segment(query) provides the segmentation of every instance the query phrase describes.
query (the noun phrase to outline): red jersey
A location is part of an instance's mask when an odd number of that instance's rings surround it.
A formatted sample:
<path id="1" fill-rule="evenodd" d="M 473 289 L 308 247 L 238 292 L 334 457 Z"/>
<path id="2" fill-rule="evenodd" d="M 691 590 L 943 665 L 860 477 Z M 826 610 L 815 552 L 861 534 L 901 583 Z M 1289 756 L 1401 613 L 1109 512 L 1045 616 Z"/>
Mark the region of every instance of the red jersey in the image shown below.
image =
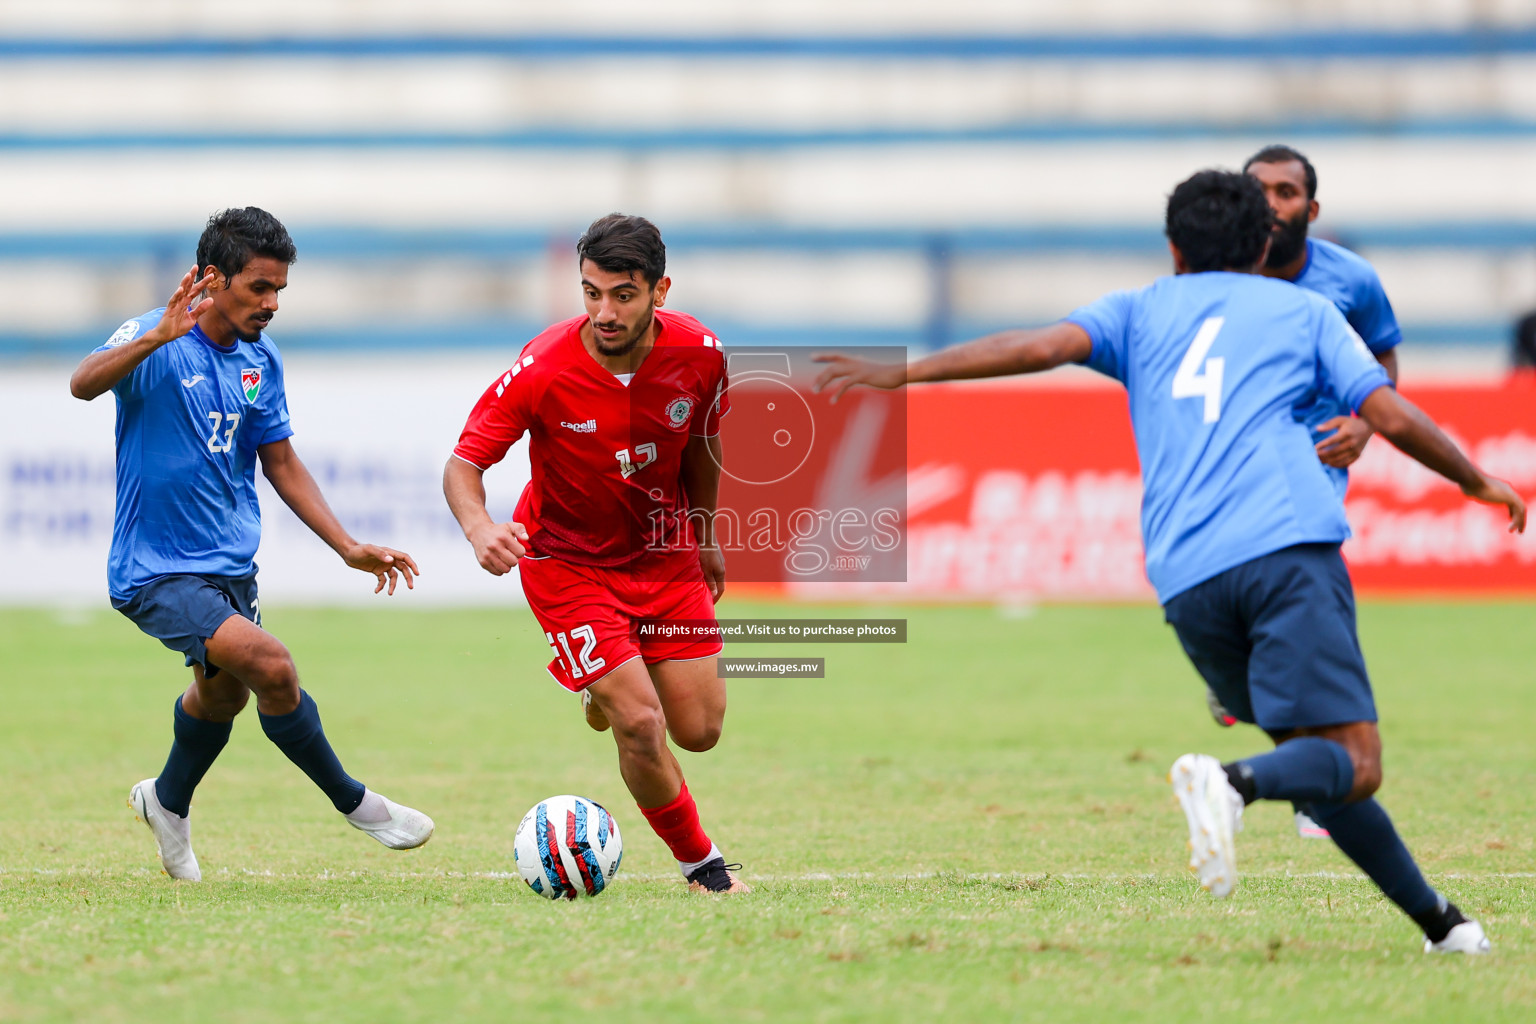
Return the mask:
<path id="1" fill-rule="evenodd" d="M 655 343 L 627 385 L 595 361 L 579 337 L 584 315 L 552 326 L 528 343 L 510 369 L 490 385 L 471 413 L 453 454 L 483 470 L 497 463 L 525 432 L 530 436 L 531 480 L 521 497 L 514 516 L 529 530 L 529 553 L 602 568 L 625 565 L 658 546 L 674 551 L 697 546 L 686 525 L 687 497 L 681 485 L 682 456 L 691 435 L 717 435 L 719 418 L 728 409 L 726 370 L 721 344 L 705 326 L 686 314 L 657 309 Z"/>

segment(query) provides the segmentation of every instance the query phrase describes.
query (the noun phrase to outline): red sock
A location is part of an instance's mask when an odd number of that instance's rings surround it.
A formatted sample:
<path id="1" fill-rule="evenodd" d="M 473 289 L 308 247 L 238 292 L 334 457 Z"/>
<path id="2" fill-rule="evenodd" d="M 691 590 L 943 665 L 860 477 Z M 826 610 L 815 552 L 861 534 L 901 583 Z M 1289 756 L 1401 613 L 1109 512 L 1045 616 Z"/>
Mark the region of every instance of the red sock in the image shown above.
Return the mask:
<path id="1" fill-rule="evenodd" d="M 701 827 L 696 804 L 684 782 L 678 796 L 668 804 L 657 808 L 640 808 L 653 830 L 666 844 L 679 862 L 692 863 L 707 858 L 713 844 Z"/>

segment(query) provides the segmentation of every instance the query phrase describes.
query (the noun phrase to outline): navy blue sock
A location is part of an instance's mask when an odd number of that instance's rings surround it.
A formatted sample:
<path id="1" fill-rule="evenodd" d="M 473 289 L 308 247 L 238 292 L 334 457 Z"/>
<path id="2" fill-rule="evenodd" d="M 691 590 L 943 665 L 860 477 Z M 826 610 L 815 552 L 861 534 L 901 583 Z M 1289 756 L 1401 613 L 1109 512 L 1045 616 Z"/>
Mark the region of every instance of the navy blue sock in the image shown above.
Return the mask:
<path id="1" fill-rule="evenodd" d="M 1417 922 L 1433 940 L 1440 941 L 1451 925 L 1462 920 L 1458 912 L 1428 885 L 1385 811 L 1372 797 L 1355 803 L 1313 803 L 1313 818 L 1327 830 L 1338 847 L 1368 875 L 1392 901 Z M 1447 913 L 1454 915 L 1455 920 L 1446 922 Z"/>
<path id="2" fill-rule="evenodd" d="M 174 704 L 173 744 L 164 767 L 155 781 L 156 797 L 163 808 L 182 817 L 187 817 L 193 792 L 226 744 L 231 733 L 232 724 L 199 720 L 186 713 L 178 695 Z"/>
<path id="3" fill-rule="evenodd" d="M 298 709 L 288 714 L 276 716 L 258 715 L 266 736 L 329 797 L 338 811 L 348 814 L 359 806 L 365 794 L 365 787 L 344 771 L 324 733 L 316 704 L 307 692 L 301 691 Z"/>
<path id="4" fill-rule="evenodd" d="M 1336 803 L 1347 798 L 1354 781 L 1353 765 L 1346 749 L 1336 742 L 1318 737 L 1298 737 L 1282 743 L 1272 752 L 1242 760 L 1228 767 L 1228 776 L 1235 776 L 1234 785 L 1248 803 L 1258 799 L 1277 799 L 1303 803 L 1312 802 Z"/>

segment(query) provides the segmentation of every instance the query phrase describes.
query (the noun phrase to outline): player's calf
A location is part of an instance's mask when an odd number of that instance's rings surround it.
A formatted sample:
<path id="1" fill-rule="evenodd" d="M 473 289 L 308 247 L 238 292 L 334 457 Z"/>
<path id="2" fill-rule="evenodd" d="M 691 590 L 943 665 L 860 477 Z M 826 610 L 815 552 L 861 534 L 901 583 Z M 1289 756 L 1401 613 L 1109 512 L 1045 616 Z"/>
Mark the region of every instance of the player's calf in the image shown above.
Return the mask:
<path id="1" fill-rule="evenodd" d="M 208 661 L 219 668 L 219 675 L 228 672 L 256 694 L 258 711 L 268 715 L 291 714 L 299 705 L 299 676 L 290 652 L 277 638 L 243 617 L 236 615 L 228 618 L 206 642 Z"/>
<path id="2" fill-rule="evenodd" d="M 722 730 L 720 723 L 691 723 L 683 728 L 669 723 L 669 734 L 674 743 L 691 752 L 706 752 L 717 746 Z"/>
<path id="3" fill-rule="evenodd" d="M 619 754 L 621 773 L 644 818 L 677 860 L 681 874 L 693 885 L 711 892 L 745 892 L 747 888 L 728 873 L 722 853 L 702 828 L 698 809 L 675 758 L 667 747 L 668 720 L 651 677 L 637 658 L 619 667 L 588 687 L 595 701 L 600 705 L 612 727 Z"/>
<path id="4" fill-rule="evenodd" d="M 211 677 L 207 675 L 201 665 L 193 665 L 194 682 L 182 696 L 180 706 L 193 718 L 203 721 L 228 724 L 242 712 L 249 702 L 251 691 L 246 685 L 226 672 L 219 672 Z"/>
<path id="5" fill-rule="evenodd" d="M 1299 729 L 1276 738 L 1280 748 L 1301 738 L 1314 738 L 1332 742 L 1343 748 L 1349 760 L 1352 781 L 1344 801 L 1356 801 L 1369 798 L 1379 789 L 1382 781 L 1381 744 L 1379 732 L 1375 722 L 1355 722 L 1331 726 Z"/>
<path id="6" fill-rule="evenodd" d="M 1327 829 L 1334 843 L 1353 861 L 1425 932 L 1425 952 L 1485 952 L 1490 947 L 1480 925 L 1465 918 L 1457 907 L 1429 886 L 1385 811 L 1374 798 L 1338 804 L 1313 804 L 1313 815 Z"/>
<path id="7" fill-rule="evenodd" d="M 717 656 L 693 659 L 670 659 L 648 665 L 648 673 L 664 713 L 669 733 L 674 743 L 691 752 L 703 752 L 712 749 L 720 739 L 726 707 L 725 681 L 719 677 Z"/>

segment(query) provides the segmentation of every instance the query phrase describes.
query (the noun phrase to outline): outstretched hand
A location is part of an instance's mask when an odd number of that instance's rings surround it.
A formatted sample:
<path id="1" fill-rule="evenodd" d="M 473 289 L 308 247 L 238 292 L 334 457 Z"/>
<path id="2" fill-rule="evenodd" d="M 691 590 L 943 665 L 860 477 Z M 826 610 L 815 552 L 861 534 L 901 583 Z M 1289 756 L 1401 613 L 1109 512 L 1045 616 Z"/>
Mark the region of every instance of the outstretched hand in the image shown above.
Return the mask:
<path id="1" fill-rule="evenodd" d="M 160 342 L 167 342 L 183 336 L 189 332 L 199 319 L 213 304 L 212 298 L 205 298 L 194 306 L 190 305 L 194 297 L 205 290 L 215 276 L 212 267 L 202 279 L 197 277 L 198 266 L 194 265 L 182 278 L 177 288 L 167 301 L 165 311 L 154 332 Z"/>
<path id="2" fill-rule="evenodd" d="M 414 578 L 420 571 L 413 559 L 406 552 L 371 544 L 357 544 L 346 552 L 343 558 L 349 567 L 374 574 L 377 579 L 376 594 L 388 587 L 388 595 L 394 595 L 399 578 L 403 575 L 407 588 L 414 589 Z"/>
<path id="3" fill-rule="evenodd" d="M 1318 456 L 1324 464 L 1337 468 L 1346 468 L 1358 460 L 1366 445 L 1374 434 L 1374 430 L 1361 418 L 1350 416 L 1340 416 L 1327 420 L 1313 429 L 1315 433 L 1332 433 L 1314 445 Z"/>
<path id="4" fill-rule="evenodd" d="M 1503 480 L 1483 474 L 1482 479 L 1476 484 L 1462 487 L 1463 494 L 1474 500 L 1488 504 L 1505 506 L 1509 514 L 1508 533 L 1523 533 L 1525 529 L 1527 511 L 1525 502 L 1510 484 Z"/>
<path id="5" fill-rule="evenodd" d="M 830 400 L 833 405 L 848 390 L 857 384 L 889 390 L 901 387 L 906 383 L 906 367 L 902 365 L 879 364 L 868 360 L 856 359 L 833 353 L 818 353 L 812 356 L 814 362 L 827 364 L 825 369 L 817 376 L 813 390 L 818 393 L 830 387 L 831 391 Z"/>

